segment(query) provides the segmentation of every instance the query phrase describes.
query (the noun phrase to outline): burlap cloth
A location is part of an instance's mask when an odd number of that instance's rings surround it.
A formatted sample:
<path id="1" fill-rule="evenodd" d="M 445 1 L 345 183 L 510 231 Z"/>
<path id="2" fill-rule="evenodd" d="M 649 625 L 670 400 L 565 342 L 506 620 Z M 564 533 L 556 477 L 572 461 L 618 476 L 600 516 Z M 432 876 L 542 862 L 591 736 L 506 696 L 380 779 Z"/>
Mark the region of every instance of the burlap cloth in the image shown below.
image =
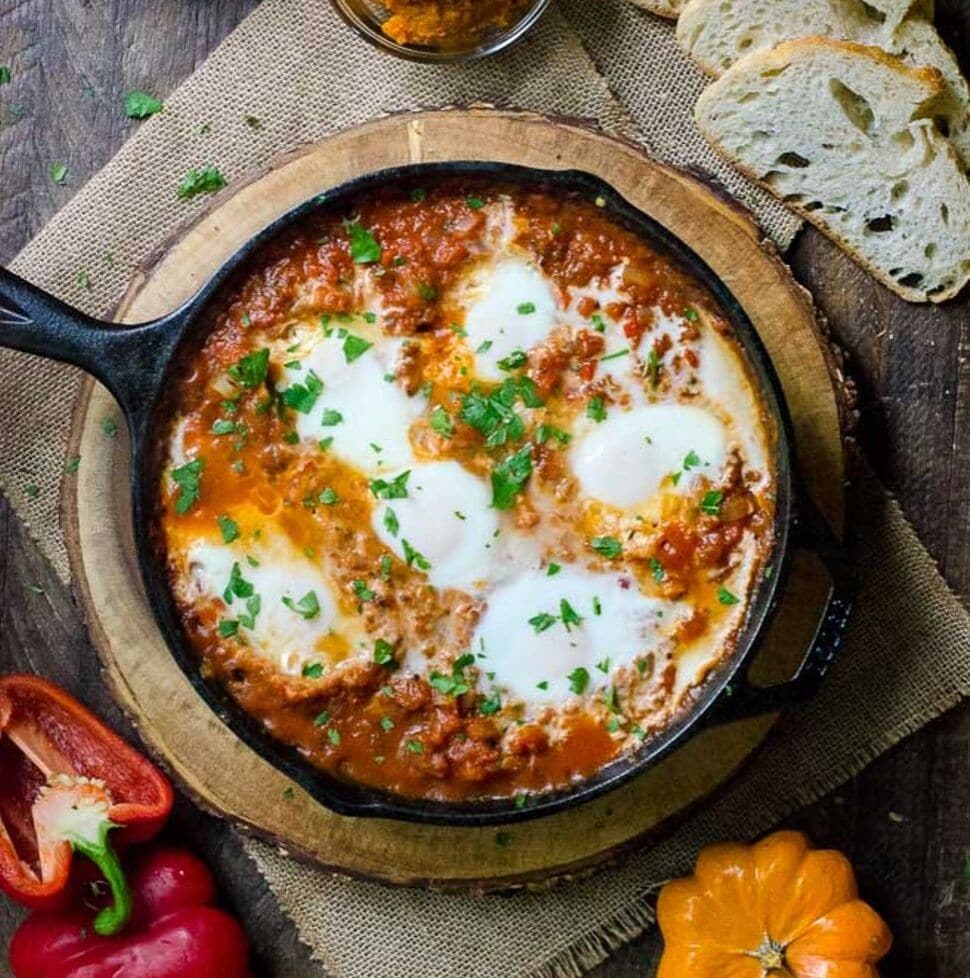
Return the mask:
<path id="1" fill-rule="evenodd" d="M 167 101 L 165 113 L 143 124 L 114 159 L 58 214 L 12 264 L 20 274 L 93 314 L 105 315 L 119 299 L 134 268 L 205 204 L 178 201 L 173 191 L 187 169 L 213 162 L 231 179 L 263 166 L 282 152 L 388 111 L 453 104 L 494 103 L 598 120 L 604 129 L 637 139 L 662 160 L 706 168 L 755 210 L 768 233 L 784 248 L 798 226 L 793 217 L 719 162 L 692 129 L 689 111 L 704 81 L 675 47 L 670 26 L 618 0 L 562 0 L 530 40 L 498 59 L 465 67 L 431 68 L 379 57 L 344 28 L 323 0 L 266 0 Z M 625 860 L 621 868 L 549 893 L 477 898 L 403 890 L 329 877 L 290 861 L 260 843 L 248 842 L 250 854 L 331 978 L 577 975 L 649 925 L 652 918 L 647 896 L 663 879 L 685 868 L 701 844 L 714 838 L 751 836 L 848 778 L 879 753 L 965 696 L 970 688 L 970 624 L 892 499 L 864 471 L 851 500 L 863 589 L 843 655 L 814 704 L 784 719 L 782 728 L 730 791 L 657 847 Z M 71 409 L 80 381 L 75 370 L 4 351 L 0 355 L 0 484 L 61 576 L 68 580 L 68 563 L 56 513 Z M 90 290 L 77 283 L 82 269 L 90 278 Z M 260 119 L 259 130 L 245 124 L 246 115 Z"/>

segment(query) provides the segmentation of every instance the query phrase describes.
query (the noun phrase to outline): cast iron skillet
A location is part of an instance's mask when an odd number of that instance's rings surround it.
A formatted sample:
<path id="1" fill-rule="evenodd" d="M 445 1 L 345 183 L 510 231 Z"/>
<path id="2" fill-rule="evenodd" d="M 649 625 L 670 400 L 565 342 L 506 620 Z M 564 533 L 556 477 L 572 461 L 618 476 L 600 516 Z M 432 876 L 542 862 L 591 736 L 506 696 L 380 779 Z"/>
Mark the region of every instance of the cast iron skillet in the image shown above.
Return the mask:
<path id="1" fill-rule="evenodd" d="M 206 702 L 237 736 L 330 808 L 343 815 L 385 817 L 452 825 L 491 825 L 535 817 L 581 803 L 618 786 L 648 768 L 706 725 L 782 709 L 810 698 L 838 650 L 851 604 L 851 576 L 844 553 L 826 525 L 796 487 L 791 426 L 777 378 L 747 315 L 722 282 L 701 259 L 655 221 L 639 212 L 600 179 L 579 171 L 540 171 L 505 164 L 473 162 L 412 165 L 367 175 L 302 204 L 256 235 L 185 305 L 157 321 L 124 328 L 94 320 L 0 268 L 0 345 L 65 361 L 92 373 L 116 396 L 128 423 L 132 448 L 131 484 L 135 542 L 148 598 L 174 658 Z M 605 200 L 605 211 L 669 255 L 707 287 L 729 319 L 749 359 L 765 405 L 778 431 L 775 453 L 777 480 L 775 543 L 764 579 L 752 599 L 735 655 L 718 667 L 680 716 L 640 750 L 611 762 L 591 777 L 565 790 L 537 797 L 521 810 L 509 799 L 457 804 L 406 798 L 334 778 L 308 765 L 295 750 L 272 739 L 217 686 L 202 679 L 196 658 L 184 641 L 152 530 L 157 476 L 157 432 L 164 438 L 167 418 L 164 394 L 187 351 L 195 348 L 209 324 L 205 312 L 235 280 L 247 259 L 282 230 L 319 207 L 339 209 L 355 195 L 393 183 L 423 187 L 447 177 L 466 177 L 572 192 Z M 801 548 L 817 552 L 827 567 L 831 585 L 824 612 L 796 677 L 781 685 L 757 688 L 746 679 L 747 670 L 774 610 L 793 550 Z"/>

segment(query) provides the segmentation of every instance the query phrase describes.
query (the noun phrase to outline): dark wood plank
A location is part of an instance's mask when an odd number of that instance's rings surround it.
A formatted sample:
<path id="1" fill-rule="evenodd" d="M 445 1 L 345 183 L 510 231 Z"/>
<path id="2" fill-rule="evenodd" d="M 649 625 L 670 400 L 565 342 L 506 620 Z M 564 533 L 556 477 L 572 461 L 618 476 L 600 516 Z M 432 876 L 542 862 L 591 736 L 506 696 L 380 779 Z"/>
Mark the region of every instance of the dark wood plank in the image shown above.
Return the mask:
<path id="1" fill-rule="evenodd" d="M 6 0 L 0 7 L 0 63 L 15 67 L 17 83 L 0 91 L 0 261 L 8 260 L 118 148 L 133 126 L 120 109 L 125 92 L 138 87 L 163 94 L 173 88 L 254 5 L 257 0 L 171 0 L 163 5 L 121 0 L 108 4 L 80 4 L 70 0 Z M 902 503 L 951 585 L 965 597 L 970 594 L 970 370 L 965 353 L 970 327 L 970 296 L 939 310 L 905 305 L 877 286 L 816 232 L 802 233 L 790 256 L 797 275 L 814 291 L 838 341 L 850 352 L 850 369 L 860 382 L 860 441 Z M 898 941 L 883 973 L 889 978 L 962 978 L 970 973 L 970 882 L 963 877 L 970 837 L 970 708 L 968 704 L 925 728 L 874 763 L 852 781 L 788 821 L 822 843 L 846 850 L 857 864 L 863 890 L 889 919 Z M 72 600 L 40 557 L 4 501 L 0 500 L 0 670 L 26 669 L 53 676 L 125 733 L 131 733 L 99 683 L 95 660 Z M 237 836 L 180 800 L 170 835 L 189 840 L 216 868 L 227 904 L 243 916 L 257 950 L 259 974 L 277 978 L 319 975 L 261 881 L 243 857 Z M 652 933 L 619 952 L 593 973 L 599 978 L 631 978 L 651 973 L 660 953 L 660 940 Z M 938 0 L 938 22 L 953 48 L 970 58 L 970 5 L 963 0 Z M 0 944 L 6 944 L 19 913 L 0 900 Z M 52 185 L 47 172 L 53 162 L 67 162 L 71 173 L 64 188 Z"/>

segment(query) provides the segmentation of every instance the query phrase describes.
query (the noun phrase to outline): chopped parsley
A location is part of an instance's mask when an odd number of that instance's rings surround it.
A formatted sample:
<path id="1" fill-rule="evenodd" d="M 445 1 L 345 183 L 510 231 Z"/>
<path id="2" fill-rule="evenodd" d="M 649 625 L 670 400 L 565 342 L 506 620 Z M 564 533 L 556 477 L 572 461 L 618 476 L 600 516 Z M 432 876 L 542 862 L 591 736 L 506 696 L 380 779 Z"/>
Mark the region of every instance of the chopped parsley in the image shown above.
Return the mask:
<path id="1" fill-rule="evenodd" d="M 427 571 L 431 569 L 431 565 L 425 556 L 411 546 L 408 540 L 402 538 L 402 545 L 404 552 L 407 566 L 416 565 L 421 571 Z"/>
<path id="2" fill-rule="evenodd" d="M 582 623 L 583 619 L 575 610 L 566 599 L 561 599 L 560 604 L 560 616 L 563 624 L 568 632 L 571 631 L 571 627 L 578 626 Z"/>
<path id="3" fill-rule="evenodd" d="M 318 727 L 326 726 L 330 719 L 330 711 L 324 710 L 315 717 L 314 721 L 314 725 Z"/>
<path id="4" fill-rule="evenodd" d="M 418 283 L 417 290 L 421 298 L 427 302 L 432 302 L 436 299 L 438 294 L 437 290 L 433 285 L 426 283 Z"/>
<path id="5" fill-rule="evenodd" d="M 351 259 L 356 264 L 370 264 L 380 260 L 382 253 L 381 246 L 372 232 L 364 227 L 358 222 L 345 222 L 345 228 L 348 234 Z"/>
<path id="6" fill-rule="evenodd" d="M 383 518 L 383 522 L 385 527 L 391 535 L 396 537 L 399 531 L 400 526 L 399 521 L 393 509 L 388 507 Z"/>
<path id="7" fill-rule="evenodd" d="M 71 456 L 66 463 L 64 469 L 65 474 L 71 475 L 77 473 L 80 465 L 81 459 L 80 455 Z"/>
<path id="8" fill-rule="evenodd" d="M 600 358 L 600 362 L 605 362 L 623 357 L 629 355 L 630 351 L 628 347 L 610 354 L 602 356 Z"/>
<path id="9" fill-rule="evenodd" d="M 683 314 L 686 319 L 691 322 L 696 322 L 699 318 L 699 314 L 695 309 L 691 308 L 685 309 Z"/>
<path id="10" fill-rule="evenodd" d="M 608 559 L 614 559 L 622 553 L 622 545 L 614 536 L 600 536 L 592 539 L 590 542 L 591 547 L 602 556 Z"/>
<path id="11" fill-rule="evenodd" d="M 255 389 L 264 383 L 267 375 L 270 353 L 269 348 L 263 348 L 243 357 L 228 368 L 228 374 L 234 382 L 246 389 Z"/>
<path id="12" fill-rule="evenodd" d="M 695 451 L 691 450 L 684 458 L 683 467 L 685 471 L 688 471 L 695 467 L 699 466 L 701 462 L 700 458 Z"/>
<path id="13" fill-rule="evenodd" d="M 475 196 L 469 196 L 466 201 L 468 207 L 473 210 L 478 210 L 484 207 L 484 200 Z"/>
<path id="14" fill-rule="evenodd" d="M 324 410 L 321 420 L 321 426 L 329 427 L 338 425 L 344 421 L 343 415 L 337 410 L 330 408 Z"/>
<path id="15" fill-rule="evenodd" d="M 528 622 L 534 629 L 537 635 L 551 628 L 557 621 L 557 617 L 543 611 L 529 619 Z"/>
<path id="16" fill-rule="evenodd" d="M 522 302 L 517 307 L 517 311 L 519 315 L 529 315 L 536 312 L 536 305 L 532 302 Z"/>
<path id="17" fill-rule="evenodd" d="M 733 605 L 739 603 L 739 598 L 726 588 L 722 586 L 719 586 L 716 591 L 717 600 L 723 605 Z"/>
<path id="18" fill-rule="evenodd" d="M 125 98 L 125 111 L 128 118 L 137 119 L 145 119 L 163 110 L 163 104 L 161 100 L 147 93 L 139 91 L 128 92 Z"/>
<path id="19" fill-rule="evenodd" d="M 493 493 L 492 506 L 497 509 L 504 510 L 512 508 L 517 495 L 522 492 L 532 473 L 532 444 L 526 444 L 521 450 L 507 457 L 494 468 L 491 474 L 491 480 Z"/>
<path id="20" fill-rule="evenodd" d="M 284 405 L 306 415 L 312 410 L 325 386 L 316 373 L 311 369 L 307 375 L 304 384 L 294 384 L 282 392 Z"/>
<path id="21" fill-rule="evenodd" d="M 0 65 L 0 85 L 9 84 L 12 79 L 11 69 L 6 65 Z"/>
<path id="22" fill-rule="evenodd" d="M 205 464 L 204 458 L 198 458 L 172 470 L 172 478 L 178 487 L 179 493 L 175 503 L 175 511 L 180 515 L 185 514 L 198 501 L 200 493 L 200 480 Z"/>
<path id="23" fill-rule="evenodd" d="M 547 568 L 547 576 L 554 576 L 561 571 L 561 566 L 556 563 L 550 563 Z"/>
<path id="24" fill-rule="evenodd" d="M 319 500 L 324 505 L 331 506 L 340 502 L 340 496 L 332 487 L 327 487 L 320 493 Z"/>
<path id="25" fill-rule="evenodd" d="M 586 412 L 586 416 L 598 423 L 602 422 L 607 418 L 607 413 L 604 398 L 598 395 L 591 398 L 587 405 Z"/>
<path id="26" fill-rule="evenodd" d="M 369 588 L 365 581 L 357 579 L 352 582 L 352 587 L 355 594 L 360 601 L 365 602 L 373 602 L 375 595 L 373 589 Z"/>
<path id="27" fill-rule="evenodd" d="M 327 730 L 327 737 L 330 743 L 334 746 L 338 746 L 341 741 L 341 736 L 338 730 L 330 726 Z"/>
<path id="28" fill-rule="evenodd" d="M 348 333 L 344 340 L 342 348 L 347 364 L 352 363 L 373 346 L 373 343 L 353 334 Z"/>
<path id="29" fill-rule="evenodd" d="M 528 377 L 507 378 L 496 390 L 487 395 L 475 389 L 462 397 L 460 416 L 462 421 L 474 428 L 486 437 L 486 446 L 490 448 L 498 447 L 523 437 L 525 430 L 524 422 L 513 408 L 520 397 L 525 406 L 531 408 L 541 407 L 544 403 L 538 395 L 534 384 Z"/>
<path id="30" fill-rule="evenodd" d="M 320 604 L 315 592 L 311 590 L 306 593 L 299 601 L 295 601 L 288 596 L 284 596 L 282 600 L 284 605 L 292 611 L 298 614 L 306 620 L 311 620 L 319 616 L 320 612 Z"/>
<path id="31" fill-rule="evenodd" d="M 65 183 L 69 170 L 67 165 L 61 162 L 52 164 L 49 171 L 51 180 L 56 184 L 61 185 Z"/>
<path id="32" fill-rule="evenodd" d="M 254 593 L 253 585 L 242 576 L 241 567 L 239 562 L 234 562 L 230 574 L 230 578 L 222 596 L 224 600 L 227 604 L 231 605 L 236 597 L 244 599 L 251 597 Z"/>
<path id="33" fill-rule="evenodd" d="M 583 667 L 576 667 L 567 677 L 572 692 L 580 696 L 586 689 L 589 683 L 590 678 L 588 670 Z"/>
<path id="34" fill-rule="evenodd" d="M 480 714 L 486 716 L 493 715 L 499 712 L 501 708 L 501 702 L 500 695 L 497 691 L 493 691 L 490 697 L 482 700 L 477 707 Z"/>
<path id="35" fill-rule="evenodd" d="M 392 645 L 384 639 L 377 639 L 374 648 L 374 662 L 379 665 L 392 667 L 396 664 L 394 658 Z"/>
<path id="36" fill-rule="evenodd" d="M 592 313 L 591 320 L 596 331 L 602 333 L 606 331 L 606 325 L 602 315 L 599 313 Z"/>
<path id="37" fill-rule="evenodd" d="M 319 679 L 323 675 L 324 667 L 322 663 L 318 662 L 311 663 L 304 663 L 301 670 L 301 673 L 304 678 Z"/>
<path id="38" fill-rule="evenodd" d="M 381 727 L 385 732 L 389 732 L 390 730 L 394 729 L 395 724 L 391 717 L 385 715 L 381 718 L 379 722 Z"/>
<path id="39" fill-rule="evenodd" d="M 117 422 L 112 418 L 109 417 L 102 419 L 100 426 L 104 435 L 110 438 L 116 437 L 118 429 Z"/>
<path id="40" fill-rule="evenodd" d="M 238 525 L 233 519 L 226 515 L 219 515 L 217 520 L 224 543 L 230 543 L 239 538 L 240 534 Z"/>
<path id="41" fill-rule="evenodd" d="M 410 197 L 413 202 L 421 202 L 425 200 L 427 195 L 425 190 L 422 188 L 415 188 L 410 192 Z"/>
<path id="42" fill-rule="evenodd" d="M 233 637 L 238 633 L 239 625 L 238 620 L 221 620 L 217 627 L 218 635 L 223 638 Z"/>
<path id="43" fill-rule="evenodd" d="M 433 411 L 430 418 L 430 428 L 442 437 L 448 439 L 452 438 L 454 433 L 454 422 L 450 414 L 442 407 L 438 404 Z"/>
<path id="44" fill-rule="evenodd" d="M 399 499 L 408 497 L 407 484 L 412 470 L 406 470 L 391 480 L 377 479 L 370 481 L 370 489 L 375 497 L 385 499 Z"/>
<path id="45" fill-rule="evenodd" d="M 598 616 L 602 614 L 602 607 L 601 602 L 598 596 L 594 596 L 592 602 L 594 614 Z"/>
<path id="46" fill-rule="evenodd" d="M 493 344 L 493 340 L 484 340 L 478 347 L 475 351 L 476 354 L 482 354 L 486 352 L 491 348 Z"/>
<path id="47" fill-rule="evenodd" d="M 724 496 L 723 492 L 715 490 L 709 490 L 704 495 L 699 505 L 700 511 L 708 515 L 714 516 L 718 515 Z"/>
<path id="48" fill-rule="evenodd" d="M 409 752 L 415 754 L 424 754 L 424 746 L 422 742 L 414 739 L 409 739 L 406 743 L 406 747 Z"/>
<path id="49" fill-rule="evenodd" d="M 497 366 L 504 371 L 511 371 L 519 368 L 525 365 L 528 359 L 526 353 L 520 349 L 513 351 L 506 357 L 499 360 Z"/>
<path id="50" fill-rule="evenodd" d="M 652 573 L 652 577 L 655 582 L 659 583 L 664 581 L 666 577 L 666 573 L 664 568 L 659 559 L 655 557 L 651 557 L 648 562 L 648 565 Z"/>
<path id="51" fill-rule="evenodd" d="M 564 445 L 568 444 L 572 439 L 572 435 L 552 425 L 545 423 L 541 423 L 536 430 L 536 439 L 539 444 L 544 444 L 551 439 L 556 440 L 559 444 Z"/>
<path id="52" fill-rule="evenodd" d="M 217 167 L 213 166 L 207 166 L 200 169 L 193 169 L 188 172 L 178 187 L 177 194 L 180 199 L 191 199 L 203 194 L 215 193 L 224 188 L 227 184 L 226 180 Z"/>
<path id="53" fill-rule="evenodd" d="M 660 379 L 661 363 L 660 359 L 655 348 L 651 347 L 648 354 L 646 363 L 647 373 L 653 388 L 658 388 Z"/>

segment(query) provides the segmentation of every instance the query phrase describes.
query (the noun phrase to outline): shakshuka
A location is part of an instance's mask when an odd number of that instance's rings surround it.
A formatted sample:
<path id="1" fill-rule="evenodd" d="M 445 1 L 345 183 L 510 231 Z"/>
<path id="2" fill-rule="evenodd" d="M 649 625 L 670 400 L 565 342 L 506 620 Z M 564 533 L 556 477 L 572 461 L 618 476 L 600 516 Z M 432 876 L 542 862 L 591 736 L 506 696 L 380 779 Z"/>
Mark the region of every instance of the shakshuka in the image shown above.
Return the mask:
<path id="1" fill-rule="evenodd" d="M 338 212 L 324 202 L 314 214 L 264 248 L 211 314 L 211 329 L 175 382 L 158 488 L 158 533 L 178 614 L 203 670 L 274 736 L 332 775 L 411 797 L 456 801 L 528 795 L 569 786 L 652 737 L 684 709 L 715 666 L 732 653 L 773 544 L 774 430 L 741 347 L 709 293 L 687 272 L 609 214 L 604 202 L 558 191 L 451 180 L 369 193 Z"/>

